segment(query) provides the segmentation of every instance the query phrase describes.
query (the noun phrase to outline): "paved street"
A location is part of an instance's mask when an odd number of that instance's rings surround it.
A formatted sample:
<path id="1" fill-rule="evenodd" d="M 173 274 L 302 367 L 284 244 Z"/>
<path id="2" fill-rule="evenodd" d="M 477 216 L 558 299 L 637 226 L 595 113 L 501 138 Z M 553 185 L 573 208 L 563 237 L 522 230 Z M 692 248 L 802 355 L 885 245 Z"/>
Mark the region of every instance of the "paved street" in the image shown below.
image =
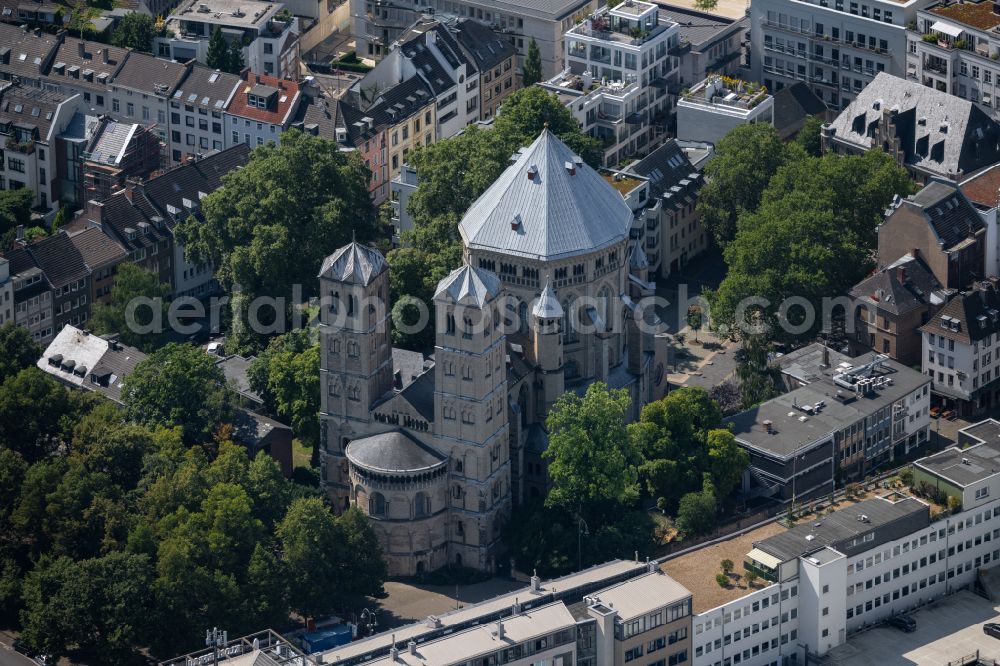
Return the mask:
<path id="1" fill-rule="evenodd" d="M 1000 607 L 970 592 L 964 591 L 943 599 L 935 604 L 913 614 L 918 626 L 914 633 L 905 633 L 891 627 L 881 626 L 850 638 L 847 644 L 832 650 L 825 664 L 864 666 L 943 665 L 979 650 L 982 657 L 990 659 L 1000 659 L 1000 640 L 983 634 L 982 625 L 987 622 L 1000 621 Z"/>
<path id="2" fill-rule="evenodd" d="M 13 636 L 0 630 L 0 666 L 38 666 L 36 662 L 14 651 L 11 647 L 13 640 Z"/>

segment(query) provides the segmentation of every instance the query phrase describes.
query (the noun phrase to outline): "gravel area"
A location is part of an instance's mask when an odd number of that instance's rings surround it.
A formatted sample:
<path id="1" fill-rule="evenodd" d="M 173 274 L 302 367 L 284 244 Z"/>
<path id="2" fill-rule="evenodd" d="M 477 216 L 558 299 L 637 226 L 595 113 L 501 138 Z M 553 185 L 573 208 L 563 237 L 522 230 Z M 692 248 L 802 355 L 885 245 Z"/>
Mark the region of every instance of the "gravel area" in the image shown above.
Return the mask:
<path id="1" fill-rule="evenodd" d="M 782 532 L 786 529 L 777 523 L 771 523 L 744 534 L 713 545 L 702 547 L 690 553 L 668 560 L 661 565 L 662 570 L 693 592 L 694 613 L 698 613 L 706 611 L 747 594 L 749 590 L 741 575 L 744 557 L 753 547 L 753 543 Z M 734 564 L 734 570 L 731 576 L 732 584 L 725 588 L 719 586 L 715 579 L 716 574 L 721 572 L 720 562 L 724 559 L 731 559 Z M 756 585 L 761 586 L 768 581 L 759 581 Z"/>

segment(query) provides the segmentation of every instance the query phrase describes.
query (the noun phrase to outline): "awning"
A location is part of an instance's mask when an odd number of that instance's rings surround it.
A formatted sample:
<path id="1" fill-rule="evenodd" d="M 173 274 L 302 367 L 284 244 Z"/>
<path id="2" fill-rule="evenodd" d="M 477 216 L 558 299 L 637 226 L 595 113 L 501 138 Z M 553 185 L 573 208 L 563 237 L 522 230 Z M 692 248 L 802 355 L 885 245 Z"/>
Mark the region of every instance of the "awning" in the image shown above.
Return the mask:
<path id="1" fill-rule="evenodd" d="M 939 32 L 956 38 L 960 36 L 962 32 L 962 28 L 942 21 L 936 21 L 931 27 L 931 32 Z"/>
<path id="2" fill-rule="evenodd" d="M 747 557 L 761 564 L 770 569 L 777 570 L 781 562 L 778 558 L 757 548 L 754 548 L 748 553 Z"/>

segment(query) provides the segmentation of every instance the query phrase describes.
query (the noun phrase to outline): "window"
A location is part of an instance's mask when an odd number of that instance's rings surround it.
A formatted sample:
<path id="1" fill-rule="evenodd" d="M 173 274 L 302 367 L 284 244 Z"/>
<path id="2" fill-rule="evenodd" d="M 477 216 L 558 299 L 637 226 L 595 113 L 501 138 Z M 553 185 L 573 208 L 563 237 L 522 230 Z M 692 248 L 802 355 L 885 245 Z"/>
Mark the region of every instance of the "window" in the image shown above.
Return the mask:
<path id="1" fill-rule="evenodd" d="M 976 490 L 975 499 L 979 500 L 985 498 L 989 496 L 989 487 L 985 487 Z"/>
<path id="2" fill-rule="evenodd" d="M 380 493 L 376 492 L 369 497 L 369 515 L 381 517 L 386 515 L 386 504 L 384 496 Z"/>

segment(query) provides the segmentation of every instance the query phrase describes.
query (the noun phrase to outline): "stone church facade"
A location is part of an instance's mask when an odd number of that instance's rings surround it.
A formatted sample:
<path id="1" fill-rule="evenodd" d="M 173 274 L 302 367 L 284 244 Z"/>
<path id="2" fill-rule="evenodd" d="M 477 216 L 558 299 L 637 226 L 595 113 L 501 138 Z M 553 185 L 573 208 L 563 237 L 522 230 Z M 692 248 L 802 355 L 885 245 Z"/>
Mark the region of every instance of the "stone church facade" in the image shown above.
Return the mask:
<path id="1" fill-rule="evenodd" d="M 437 285 L 433 304 L 436 332 L 433 357 L 391 347 L 387 262 L 376 249 L 353 242 L 325 259 L 321 272 L 321 465 L 323 486 L 339 511 L 354 503 L 370 516 L 386 554 L 391 575 L 413 575 L 452 563 L 492 572 L 500 554 L 500 536 L 513 504 L 545 493 L 547 473 L 541 454 L 548 442 L 543 423 L 550 408 L 565 390 L 583 392 L 594 380 L 630 390 L 635 419 L 641 406 L 662 396 L 665 390 L 666 342 L 651 307 L 641 308 L 639 300 L 652 294 L 643 251 L 628 239 L 634 216 L 619 192 L 546 129 L 535 142 L 512 157 L 511 165 L 469 209 L 460 224 L 465 262 Z"/>

